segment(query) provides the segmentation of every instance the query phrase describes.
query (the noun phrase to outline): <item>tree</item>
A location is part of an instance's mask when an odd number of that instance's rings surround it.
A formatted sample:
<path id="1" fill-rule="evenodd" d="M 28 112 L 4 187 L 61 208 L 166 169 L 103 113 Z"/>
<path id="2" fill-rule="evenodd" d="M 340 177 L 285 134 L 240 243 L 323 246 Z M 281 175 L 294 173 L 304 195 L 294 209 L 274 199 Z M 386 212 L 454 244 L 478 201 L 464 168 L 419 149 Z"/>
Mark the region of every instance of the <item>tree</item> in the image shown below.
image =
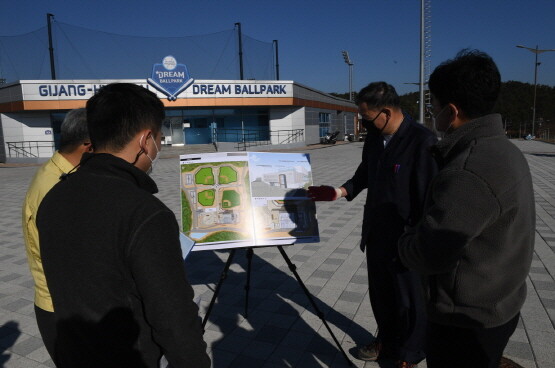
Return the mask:
<path id="1" fill-rule="evenodd" d="M 518 137 L 532 132 L 532 113 L 534 89 L 534 85 L 515 81 L 502 82 L 499 99 L 493 111 L 501 114 L 507 132 L 510 137 Z M 536 123 L 534 127 L 534 132 L 537 137 L 543 137 L 547 138 L 547 132 L 551 136 L 555 137 L 555 87 L 544 85 L 538 85 L 536 92 Z M 401 107 L 405 113 L 411 116 L 415 120 L 419 120 L 419 92 L 413 92 L 399 96 Z M 343 94 L 335 93 L 330 94 L 341 98 L 348 99 L 348 92 Z"/>

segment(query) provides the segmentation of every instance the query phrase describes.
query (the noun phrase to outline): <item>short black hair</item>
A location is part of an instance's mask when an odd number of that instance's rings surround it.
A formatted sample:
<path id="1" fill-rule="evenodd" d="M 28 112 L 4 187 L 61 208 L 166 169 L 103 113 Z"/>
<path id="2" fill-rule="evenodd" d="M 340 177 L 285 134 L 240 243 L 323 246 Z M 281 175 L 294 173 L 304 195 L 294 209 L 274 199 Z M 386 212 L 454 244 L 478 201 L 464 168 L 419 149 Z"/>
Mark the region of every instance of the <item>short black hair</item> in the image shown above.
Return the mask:
<path id="1" fill-rule="evenodd" d="M 358 106 L 362 103 L 366 103 L 369 108 L 378 108 L 389 107 L 400 108 L 400 99 L 394 87 L 386 82 L 380 81 L 382 82 L 374 82 L 367 85 L 366 87 L 362 88 L 356 97 L 355 102 Z"/>
<path id="2" fill-rule="evenodd" d="M 165 115 L 163 104 L 155 94 L 143 87 L 128 83 L 113 83 L 102 87 L 87 103 L 87 116 L 90 139 L 94 149 L 109 149 L 117 152 L 124 148 L 138 132 L 144 129 L 150 129 L 155 133 L 159 133 Z"/>
<path id="3" fill-rule="evenodd" d="M 89 136 L 87 124 L 86 108 L 80 108 L 78 109 L 70 110 L 66 115 L 61 125 L 60 135 L 59 152 L 64 153 L 71 153 L 82 144 L 89 140 Z"/>
<path id="4" fill-rule="evenodd" d="M 493 111 L 500 92 L 501 84 L 501 77 L 498 69 L 492 58 L 484 52 L 477 50 L 464 49 L 457 53 L 454 59 L 448 60 L 437 66 L 429 78 L 429 85 L 430 91 L 442 106 L 452 103 L 459 107 L 468 118 L 472 119 L 489 114 Z"/>

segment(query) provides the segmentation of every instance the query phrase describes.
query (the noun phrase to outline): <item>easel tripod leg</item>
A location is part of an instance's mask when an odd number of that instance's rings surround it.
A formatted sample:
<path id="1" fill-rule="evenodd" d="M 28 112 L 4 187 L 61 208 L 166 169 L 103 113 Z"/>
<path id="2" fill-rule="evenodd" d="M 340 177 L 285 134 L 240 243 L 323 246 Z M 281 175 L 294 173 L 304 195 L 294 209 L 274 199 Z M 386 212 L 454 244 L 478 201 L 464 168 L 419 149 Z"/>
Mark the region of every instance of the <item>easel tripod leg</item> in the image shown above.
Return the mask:
<path id="1" fill-rule="evenodd" d="M 323 323 L 332 337 L 338 348 L 351 367 L 353 364 L 346 354 L 324 317 L 323 313 L 320 310 L 314 300 L 309 291 L 296 271 L 296 267 L 291 261 L 284 250 L 282 246 L 278 246 L 279 251 L 286 262 L 289 268 L 294 275 L 313 307 L 316 313 Z"/>
<path id="2" fill-rule="evenodd" d="M 248 318 L 248 303 L 249 299 L 250 281 L 251 268 L 253 255 L 253 249 L 251 248 L 247 248 L 246 252 L 247 262 L 247 276 L 245 288 L 246 293 L 245 298 L 245 318 Z"/>
<path id="3" fill-rule="evenodd" d="M 217 285 L 212 298 L 210 302 L 209 306 L 202 322 L 203 331 L 207 322 L 212 309 L 219 292 L 224 280 L 226 279 L 229 268 L 235 254 L 235 249 L 232 249 L 230 252 L 227 260 L 223 270 L 220 276 L 220 279 Z"/>

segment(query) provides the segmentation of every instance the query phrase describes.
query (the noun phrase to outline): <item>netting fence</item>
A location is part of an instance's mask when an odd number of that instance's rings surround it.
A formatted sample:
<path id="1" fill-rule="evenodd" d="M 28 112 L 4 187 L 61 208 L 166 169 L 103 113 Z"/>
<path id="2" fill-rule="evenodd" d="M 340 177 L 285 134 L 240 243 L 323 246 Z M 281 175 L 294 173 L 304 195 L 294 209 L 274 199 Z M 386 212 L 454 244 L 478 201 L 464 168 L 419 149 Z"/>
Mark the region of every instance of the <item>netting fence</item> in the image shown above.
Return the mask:
<path id="1" fill-rule="evenodd" d="M 56 79 L 141 79 L 149 77 L 154 63 L 160 63 L 165 56 L 173 55 L 179 63 L 186 64 L 192 77 L 196 79 L 240 79 L 238 33 L 236 28 L 203 35 L 172 37 L 152 37 L 121 35 L 88 29 L 56 21 L 52 23 L 52 33 Z M 20 80 L 30 80 L 51 79 L 48 34 L 46 26 L 26 34 L 13 36 L 0 36 L 0 82 L 8 83 Z M 275 80 L 275 59 L 273 43 L 260 41 L 242 33 L 242 38 L 244 79 Z"/>

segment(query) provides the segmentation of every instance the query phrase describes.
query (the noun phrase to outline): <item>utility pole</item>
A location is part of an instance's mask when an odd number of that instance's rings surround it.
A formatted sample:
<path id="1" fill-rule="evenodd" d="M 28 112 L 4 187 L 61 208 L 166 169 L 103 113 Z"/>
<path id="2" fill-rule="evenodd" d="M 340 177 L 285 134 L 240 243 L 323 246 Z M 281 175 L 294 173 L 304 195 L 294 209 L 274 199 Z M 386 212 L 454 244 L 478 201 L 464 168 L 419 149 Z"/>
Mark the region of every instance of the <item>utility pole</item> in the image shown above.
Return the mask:
<path id="1" fill-rule="evenodd" d="M 56 80 L 56 76 L 54 58 L 54 52 L 52 38 L 51 20 L 54 16 L 53 14 L 49 13 L 47 13 L 47 22 L 48 34 L 49 46 L 50 60 L 51 76 L 52 80 Z"/>
<path id="2" fill-rule="evenodd" d="M 279 69 L 279 65 L 278 46 L 278 40 L 273 40 L 274 47 L 275 51 L 275 58 L 276 66 L 275 64 L 276 70 L 276 80 L 280 80 Z"/>
<path id="3" fill-rule="evenodd" d="M 429 91 L 427 91 L 426 84 L 428 81 L 431 70 L 431 0 L 421 0 L 420 29 L 420 76 L 419 85 L 420 83 L 419 92 L 419 119 L 421 124 L 425 124 L 425 107 L 431 103 L 431 97 Z"/>
<path id="4" fill-rule="evenodd" d="M 240 79 L 242 80 L 244 79 L 243 68 L 243 58 L 242 39 L 241 24 L 242 23 L 238 22 L 234 24 L 236 25 L 238 29 L 239 51 L 240 72 Z"/>
<path id="5" fill-rule="evenodd" d="M 538 65 L 542 64 L 538 62 L 538 54 L 546 52 L 555 51 L 555 49 L 538 49 L 538 46 L 532 48 L 520 45 L 518 45 L 515 47 L 526 49 L 534 53 L 535 55 L 534 81 L 534 89 L 533 106 L 532 129 L 532 138 L 535 134 L 535 130 L 536 108 L 536 100 L 537 80 Z"/>

